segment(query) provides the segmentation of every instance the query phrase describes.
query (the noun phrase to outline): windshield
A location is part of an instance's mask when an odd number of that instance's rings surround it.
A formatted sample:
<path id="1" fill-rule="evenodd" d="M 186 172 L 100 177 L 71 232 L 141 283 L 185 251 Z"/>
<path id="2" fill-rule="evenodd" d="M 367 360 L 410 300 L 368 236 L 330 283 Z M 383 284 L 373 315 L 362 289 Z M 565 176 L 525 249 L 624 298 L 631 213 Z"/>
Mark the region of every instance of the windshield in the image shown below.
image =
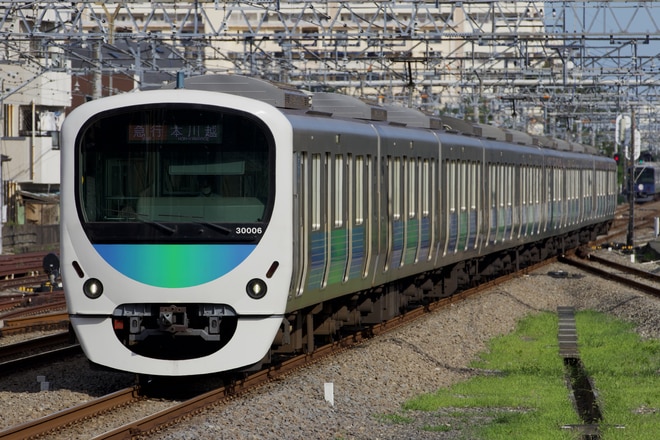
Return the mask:
<path id="1" fill-rule="evenodd" d="M 648 184 L 653 184 L 655 181 L 655 177 L 654 168 L 650 167 L 645 167 L 643 168 L 639 167 L 635 169 L 638 174 L 637 183 Z"/>
<path id="2" fill-rule="evenodd" d="M 273 180 L 274 150 L 272 136 L 263 123 L 250 115 L 233 111 L 203 106 L 163 104 L 128 108 L 103 114 L 89 122 L 82 130 L 77 141 L 79 185 L 77 189 L 79 214 L 92 242 L 206 242 L 255 240 L 262 234 L 271 211 L 274 188 Z"/>

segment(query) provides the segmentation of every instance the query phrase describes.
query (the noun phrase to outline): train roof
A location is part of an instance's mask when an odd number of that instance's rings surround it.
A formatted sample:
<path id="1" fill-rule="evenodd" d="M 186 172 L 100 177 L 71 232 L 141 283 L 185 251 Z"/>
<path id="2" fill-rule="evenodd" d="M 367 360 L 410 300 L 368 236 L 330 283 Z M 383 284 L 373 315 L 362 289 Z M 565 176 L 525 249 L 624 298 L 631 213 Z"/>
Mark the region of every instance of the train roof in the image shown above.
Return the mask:
<path id="1" fill-rule="evenodd" d="M 184 79 L 182 86 L 187 89 L 227 93 L 255 99 L 272 105 L 279 108 L 296 109 L 305 109 L 309 108 L 309 95 L 297 89 L 287 85 L 270 82 L 256 78 L 238 75 L 201 75 L 187 78 Z M 179 87 L 178 83 L 174 82 L 166 85 L 162 88 L 171 89 Z"/>
<path id="2" fill-rule="evenodd" d="M 537 146 L 562 151 L 595 154 L 599 154 L 595 148 L 576 143 L 543 136 L 536 136 L 510 129 L 501 129 L 497 127 L 473 122 L 445 115 L 435 116 L 427 114 L 419 110 L 392 104 L 383 105 L 346 95 L 325 92 L 309 93 L 297 89 L 289 85 L 240 75 L 217 75 L 213 74 L 185 78 L 181 84 L 174 82 L 163 86 L 166 90 L 179 87 L 198 90 L 228 93 L 258 100 L 282 109 L 303 110 L 328 114 L 337 117 L 386 122 L 414 127 L 448 131 L 465 135 L 529 146 Z"/>
<path id="3" fill-rule="evenodd" d="M 405 125 L 413 127 L 435 129 L 442 129 L 442 122 L 441 118 L 433 116 L 412 108 L 391 104 L 383 105 L 387 112 L 387 120 L 393 123 L 405 124 Z"/>
<path id="4" fill-rule="evenodd" d="M 346 95 L 323 92 L 312 93 L 311 102 L 311 110 L 331 114 L 334 116 L 376 121 L 383 121 L 387 120 L 387 110 L 379 105 L 363 100 Z"/>

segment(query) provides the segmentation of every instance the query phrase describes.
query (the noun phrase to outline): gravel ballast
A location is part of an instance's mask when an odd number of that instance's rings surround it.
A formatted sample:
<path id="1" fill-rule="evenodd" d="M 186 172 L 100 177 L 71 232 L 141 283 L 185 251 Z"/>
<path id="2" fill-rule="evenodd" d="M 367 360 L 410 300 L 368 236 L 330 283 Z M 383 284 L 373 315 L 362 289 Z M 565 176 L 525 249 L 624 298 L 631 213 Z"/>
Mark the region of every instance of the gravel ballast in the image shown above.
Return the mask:
<path id="1" fill-rule="evenodd" d="M 464 427 L 448 413 L 403 413 L 400 406 L 409 398 L 463 381 L 478 373 L 467 366 L 486 348 L 487 340 L 511 332 L 521 317 L 542 311 L 556 312 L 557 306 L 573 306 L 578 310 L 590 309 L 607 313 L 636 324 L 640 336 L 660 338 L 660 302 L 621 285 L 597 278 L 562 264 L 556 263 L 422 318 L 406 328 L 398 329 L 261 388 L 248 396 L 205 411 L 150 437 L 164 440 L 197 439 L 457 439 Z M 56 365 L 3 379 L 0 388 L 0 403 L 3 409 L 0 425 L 2 429 L 63 409 L 133 383 L 133 374 L 94 372 L 82 357 L 64 368 Z M 36 375 L 45 375 L 50 383 L 50 391 L 40 391 Z M 401 414 L 414 420 L 409 423 L 396 424 L 390 421 L 392 414 Z M 584 275 L 579 277 L 553 278 L 548 273 L 562 271 Z M 423 425 L 446 426 L 447 432 L 429 432 L 422 429 Z M 325 384 L 332 384 L 334 405 L 326 401 Z M 469 423 L 483 419 L 479 413 Z"/>

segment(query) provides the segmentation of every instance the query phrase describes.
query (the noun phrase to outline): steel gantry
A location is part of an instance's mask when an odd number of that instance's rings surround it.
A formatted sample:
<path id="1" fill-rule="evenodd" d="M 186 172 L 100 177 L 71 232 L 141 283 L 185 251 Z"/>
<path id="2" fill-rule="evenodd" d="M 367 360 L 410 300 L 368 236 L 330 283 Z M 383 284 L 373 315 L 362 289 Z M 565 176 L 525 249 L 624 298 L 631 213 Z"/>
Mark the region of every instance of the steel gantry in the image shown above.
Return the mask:
<path id="1" fill-rule="evenodd" d="M 616 116 L 635 107 L 643 142 L 653 149 L 651 134 L 659 130 L 657 85 L 660 74 L 660 2 L 570 1 L 509 1 L 367 0 L 345 1 L 274 0 L 121 1 L 113 2 L 79 1 L 0 1 L 0 64 L 3 101 L 32 87 L 56 88 L 63 74 L 70 78 L 72 95 L 87 83 L 92 84 L 88 99 L 132 88 L 148 88 L 175 78 L 176 74 L 234 73 L 257 76 L 311 90 L 332 90 L 380 101 L 397 101 L 431 112 L 450 112 L 461 117 L 597 144 L 613 136 Z"/>

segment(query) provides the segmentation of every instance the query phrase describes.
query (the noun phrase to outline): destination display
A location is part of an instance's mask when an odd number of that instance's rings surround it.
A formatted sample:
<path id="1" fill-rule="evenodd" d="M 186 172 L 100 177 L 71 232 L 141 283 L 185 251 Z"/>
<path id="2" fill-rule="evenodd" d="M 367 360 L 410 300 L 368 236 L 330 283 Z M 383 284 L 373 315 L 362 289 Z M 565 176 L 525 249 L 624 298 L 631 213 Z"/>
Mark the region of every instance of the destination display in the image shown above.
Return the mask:
<path id="1" fill-rule="evenodd" d="M 219 124 L 176 124 L 172 125 L 156 124 L 147 124 L 143 125 L 128 125 L 128 143 L 135 143 L 156 142 L 167 143 L 205 143 L 220 144 L 222 141 L 222 126 Z"/>

